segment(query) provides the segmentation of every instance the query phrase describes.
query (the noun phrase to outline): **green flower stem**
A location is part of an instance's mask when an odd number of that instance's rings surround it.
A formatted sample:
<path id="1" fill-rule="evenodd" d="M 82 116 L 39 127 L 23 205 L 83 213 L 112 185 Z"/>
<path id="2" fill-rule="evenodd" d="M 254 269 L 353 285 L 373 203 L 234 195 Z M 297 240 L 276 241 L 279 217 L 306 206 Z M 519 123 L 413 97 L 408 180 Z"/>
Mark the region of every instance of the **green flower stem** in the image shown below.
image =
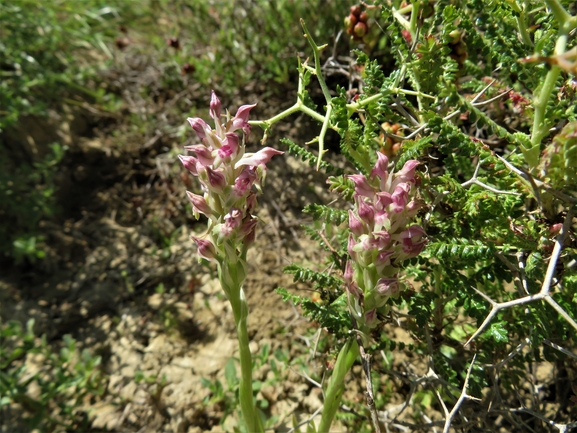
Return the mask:
<path id="1" fill-rule="evenodd" d="M 324 405 L 322 416 L 318 429 L 318 433 L 328 433 L 336 413 L 339 407 L 344 389 L 344 380 L 346 375 L 359 355 L 359 348 L 355 338 L 351 338 L 343 347 L 338 355 L 336 363 L 325 394 Z"/>
<path id="2" fill-rule="evenodd" d="M 242 415 L 249 433 L 263 433 L 264 429 L 253 399 L 252 378 L 252 356 L 250 352 L 247 325 L 248 311 L 248 305 L 242 287 L 244 277 L 240 275 L 238 267 L 242 266 L 239 262 L 234 263 L 227 262 L 225 271 L 228 275 L 223 275 L 223 266 L 219 263 L 218 269 L 219 279 L 232 307 L 237 332 L 237 336 L 239 344 L 239 354 L 241 370 L 241 374 L 239 386 L 239 397 Z"/>
<path id="3" fill-rule="evenodd" d="M 561 69 L 556 65 L 552 65 L 545 79 L 538 95 L 534 95 L 534 104 L 535 110 L 531 138 L 531 148 L 527 149 L 521 148 L 525 157 L 526 161 L 532 169 L 539 163 L 540 147 L 542 140 L 548 135 L 550 125 L 546 118 L 547 104 L 554 90 L 556 82 L 560 74 Z M 557 0 L 545 0 L 546 4 L 552 11 L 555 17 L 559 22 L 559 32 L 554 53 L 557 57 L 565 52 L 569 33 L 572 29 L 574 23 L 572 18 Z"/>

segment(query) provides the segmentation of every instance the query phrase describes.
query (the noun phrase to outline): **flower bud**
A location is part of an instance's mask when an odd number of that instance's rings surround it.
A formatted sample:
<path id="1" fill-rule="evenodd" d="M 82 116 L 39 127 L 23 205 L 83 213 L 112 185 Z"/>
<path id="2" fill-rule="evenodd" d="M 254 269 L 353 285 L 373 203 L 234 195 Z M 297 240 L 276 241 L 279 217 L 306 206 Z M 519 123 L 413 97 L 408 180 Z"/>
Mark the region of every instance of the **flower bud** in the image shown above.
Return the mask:
<path id="1" fill-rule="evenodd" d="M 371 178 L 376 176 L 381 179 L 382 183 L 386 182 L 388 175 L 388 157 L 381 152 L 377 152 L 377 161 L 374 168 L 371 172 Z"/>
<path id="2" fill-rule="evenodd" d="M 188 191 L 186 193 L 193 207 L 194 216 L 198 219 L 200 213 L 204 214 L 204 215 L 208 216 L 212 215 L 212 211 L 206 201 L 204 197 L 192 193 Z"/>
<path id="3" fill-rule="evenodd" d="M 250 246 L 254 244 L 256 236 L 256 232 L 257 220 L 256 219 L 251 221 L 255 221 L 254 225 L 253 225 L 251 230 L 247 232 L 243 239 L 243 248 L 245 252 Z"/>
<path id="4" fill-rule="evenodd" d="M 200 139 L 203 140 L 206 138 L 206 133 L 211 131 L 211 129 L 207 123 L 203 120 L 199 118 L 187 118 L 188 121 Z"/>
<path id="5" fill-rule="evenodd" d="M 196 176 L 198 176 L 198 172 L 197 167 L 198 162 L 197 158 L 190 156 L 178 155 L 178 157 L 185 168 L 192 174 Z"/>
<path id="6" fill-rule="evenodd" d="M 216 192 L 221 192 L 225 188 L 227 184 L 226 179 L 222 172 L 218 170 L 214 170 L 209 166 L 206 167 L 206 172 L 208 176 L 208 183 L 209 183 L 208 187 Z"/>
<path id="7" fill-rule="evenodd" d="M 352 234 L 349 234 L 347 249 L 348 253 L 351 258 L 351 260 L 356 261 L 357 255 L 357 254 L 354 248 L 356 246 L 356 242 Z"/>
<path id="8" fill-rule="evenodd" d="M 406 183 L 401 183 L 396 186 L 394 191 L 391 197 L 393 201 L 393 205 L 392 210 L 397 213 L 402 212 L 405 208 L 409 197 L 408 193 L 410 190 L 410 186 Z"/>
<path id="9" fill-rule="evenodd" d="M 345 283 L 349 284 L 353 281 L 353 277 L 354 273 L 352 265 L 351 260 L 346 260 L 345 270 L 343 274 L 343 275 L 345 282 Z"/>
<path id="10" fill-rule="evenodd" d="M 209 113 L 210 117 L 213 118 L 216 123 L 220 124 L 221 108 L 221 103 L 213 89 L 211 96 L 210 106 Z"/>
<path id="11" fill-rule="evenodd" d="M 558 234 L 561 230 L 563 226 L 563 223 L 557 223 L 550 226 L 549 231 L 550 235 L 553 235 L 551 236 Z"/>
<path id="12" fill-rule="evenodd" d="M 381 278 L 377 283 L 376 289 L 378 293 L 382 296 L 394 296 L 399 292 L 400 288 L 398 278 Z"/>
<path id="13" fill-rule="evenodd" d="M 366 177 L 363 175 L 359 174 L 357 175 L 350 175 L 346 176 L 353 181 L 355 185 L 355 194 L 358 196 L 366 197 L 370 199 L 373 199 L 375 192 L 372 186 L 368 183 Z"/>
<path id="14" fill-rule="evenodd" d="M 356 235 L 357 237 L 365 233 L 365 229 L 361 220 L 350 210 L 348 211 L 349 215 L 349 227 L 352 233 Z"/>
<path id="15" fill-rule="evenodd" d="M 358 209 L 358 214 L 361 220 L 365 223 L 371 227 L 374 223 L 374 215 L 375 215 L 373 207 L 363 200 L 359 198 Z"/>
<path id="16" fill-rule="evenodd" d="M 197 145 L 185 146 L 186 150 L 195 152 L 197 158 L 200 164 L 204 166 L 209 166 L 213 164 L 215 158 L 212 154 L 211 150 L 202 144 Z"/>
<path id="17" fill-rule="evenodd" d="M 252 215 L 256 209 L 258 204 L 256 194 L 250 191 L 246 199 L 246 210 L 247 214 Z"/>
<path id="18" fill-rule="evenodd" d="M 191 238 L 196 244 L 198 248 L 198 252 L 199 256 L 207 260 L 212 261 L 217 260 L 215 247 L 210 241 L 192 236 Z"/>
<path id="19" fill-rule="evenodd" d="M 376 326 L 377 324 L 377 312 L 375 308 L 365 312 L 364 317 L 364 321 L 366 326 L 370 328 Z"/>

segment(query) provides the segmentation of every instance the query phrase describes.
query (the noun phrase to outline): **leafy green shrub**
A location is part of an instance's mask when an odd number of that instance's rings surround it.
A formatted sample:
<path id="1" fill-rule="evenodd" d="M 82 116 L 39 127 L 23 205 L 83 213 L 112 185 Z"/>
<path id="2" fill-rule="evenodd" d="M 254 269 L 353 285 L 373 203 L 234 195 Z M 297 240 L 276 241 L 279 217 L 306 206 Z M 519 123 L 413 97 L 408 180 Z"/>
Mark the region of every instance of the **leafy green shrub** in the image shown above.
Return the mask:
<path id="1" fill-rule="evenodd" d="M 271 119 L 252 123 L 267 129 L 287 115 L 299 110 L 322 122 L 317 156 L 291 142 L 289 151 L 304 160 L 314 160 L 328 174 L 338 170 L 322 159 L 326 130 L 333 129 L 341 135 L 341 152 L 351 164 L 344 175 L 329 177 L 330 189 L 343 197 L 339 204 L 306 207 L 316 221 L 306 231 L 326 251 L 326 262 L 312 270 L 294 264 L 285 269 L 300 283 L 314 283 L 322 302 L 278 289 L 283 298 L 300 305 L 309 317 L 342 340 L 336 364 L 325 391 L 326 400 L 319 431 L 328 431 L 353 357 L 361 359 L 367 382 L 367 415 L 379 432 L 379 407 L 375 409 L 369 358 L 393 352 L 401 343 L 383 337 L 384 325 L 400 326 L 411 335 L 411 351 L 429 371 L 423 376 L 402 379 L 411 388 L 406 405 L 412 405 L 416 420 L 402 424 L 414 432 L 444 425 L 444 431 L 506 428 L 510 431 L 546 431 L 552 425 L 561 430 L 575 426 L 575 407 L 568 403 L 572 391 L 555 383 L 575 380 L 577 372 L 574 367 L 577 321 L 575 274 L 577 249 L 575 162 L 576 151 L 575 46 L 570 37 L 577 27 L 577 18 L 567 13 L 568 2 L 548 1 L 544 8 L 530 2 L 503 2 L 395 1 L 372 8 L 396 66 L 388 73 L 381 62 L 357 50 L 357 64 L 363 75 L 356 77 L 360 91 L 353 97 L 343 89 L 328 90 L 319 58 L 321 49 L 304 26 L 314 54 L 314 65 L 301 65 L 299 98 L 293 107 Z M 416 224 L 412 234 L 406 231 L 399 239 L 411 239 L 423 226 L 429 238 L 423 253 L 402 263 L 393 261 L 388 278 L 372 279 L 377 259 L 350 270 L 358 255 L 378 251 L 379 242 L 387 243 L 396 232 L 371 232 L 380 205 L 387 211 L 379 216 L 393 222 L 385 197 L 389 197 L 385 160 L 391 173 L 401 173 L 419 159 L 418 194 L 410 210 Z M 306 85 L 313 74 L 318 78 L 326 100 L 325 112 L 313 112 L 306 104 Z M 551 361 L 563 379 L 552 376 L 543 383 L 526 383 L 534 364 Z M 556 386 L 557 414 L 546 414 L 534 386 Z M 386 304 L 373 307 L 375 292 L 387 294 Z M 399 379 L 400 372 L 374 367 L 378 373 Z M 424 416 L 427 406 L 441 414 L 436 421 Z M 375 208 L 362 210 L 358 203 L 368 199 Z M 402 251 L 409 253 L 417 246 L 404 242 Z M 351 209 L 347 225 L 342 209 Z M 508 414 L 498 425 L 496 419 L 503 413 Z M 380 193 L 369 192 L 380 184 Z M 420 201 L 421 212 L 413 211 Z"/>

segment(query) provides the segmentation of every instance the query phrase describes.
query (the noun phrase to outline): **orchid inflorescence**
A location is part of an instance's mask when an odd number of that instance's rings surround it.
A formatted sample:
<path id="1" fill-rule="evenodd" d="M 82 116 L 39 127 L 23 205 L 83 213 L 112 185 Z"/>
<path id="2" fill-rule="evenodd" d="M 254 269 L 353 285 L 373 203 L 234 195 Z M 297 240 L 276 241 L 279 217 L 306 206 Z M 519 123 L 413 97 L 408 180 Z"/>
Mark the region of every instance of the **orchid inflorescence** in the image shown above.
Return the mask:
<path id="1" fill-rule="evenodd" d="M 422 227 L 410 223 L 420 209 L 420 203 L 412 197 L 416 181 L 415 170 L 419 162 L 415 160 L 408 160 L 402 169 L 395 173 L 388 173 L 388 157 L 378 151 L 376 164 L 369 176 L 359 174 L 347 176 L 355 183 L 354 209 L 349 211 L 349 224 L 350 232 L 348 242 L 349 259 L 345 265 L 344 278 L 349 296 L 351 313 L 361 328 L 374 328 L 379 322 L 377 313 L 384 314 L 388 311 L 387 301 L 390 297 L 398 295 L 403 286 L 399 276 L 401 262 L 418 255 L 426 244 L 425 233 Z"/>
<path id="2" fill-rule="evenodd" d="M 219 281 L 232 308 L 239 344 L 239 357 L 241 369 L 241 377 L 239 383 L 239 399 L 244 421 L 248 431 L 263 432 L 263 426 L 253 401 L 252 376 L 252 357 L 249 346 L 247 322 L 249 312 L 247 300 L 242 287 L 247 275 L 246 251 L 254 243 L 257 219 L 254 215 L 257 205 L 256 194 L 262 190 L 266 175 L 266 165 L 272 157 L 283 153 L 267 146 L 255 153 L 245 153 L 245 140 L 250 135 L 249 114 L 254 105 L 243 105 L 237 111 L 235 116 L 231 117 L 228 112 L 222 117 L 221 104 L 213 90 L 209 113 L 214 122 L 214 130 L 201 118 L 188 118 L 189 122 L 202 143 L 185 147 L 186 150 L 194 152 L 195 156 L 178 156 L 185 168 L 200 180 L 203 195 L 187 192 L 196 219 L 202 214 L 208 218 L 207 236 L 200 237 L 190 236 L 197 245 L 200 257 L 217 263 Z M 236 132 L 242 130 L 242 137 Z"/>
<path id="3" fill-rule="evenodd" d="M 194 152 L 195 156 L 178 155 L 182 163 L 187 170 L 199 179 L 204 195 L 199 195 L 186 191 L 196 218 L 203 213 L 209 220 L 209 230 L 210 240 L 192 236 L 198 248 L 199 255 L 203 258 L 216 261 L 221 264 L 226 260 L 236 262 L 238 257 L 243 258 L 249 246 L 254 242 L 257 220 L 253 214 L 257 205 L 255 188 L 259 193 L 266 177 L 266 165 L 272 157 L 283 153 L 267 146 L 255 153 L 245 153 L 245 139 L 249 136 L 251 127 L 248 122 L 249 111 L 256 105 L 244 105 L 239 108 L 235 116 L 231 118 L 228 111 L 222 124 L 221 102 L 212 91 L 209 114 L 214 121 L 214 130 L 201 118 L 188 118 L 188 121 L 203 143 L 184 147 L 186 150 Z M 242 139 L 236 132 L 240 130 L 243 134 Z"/>

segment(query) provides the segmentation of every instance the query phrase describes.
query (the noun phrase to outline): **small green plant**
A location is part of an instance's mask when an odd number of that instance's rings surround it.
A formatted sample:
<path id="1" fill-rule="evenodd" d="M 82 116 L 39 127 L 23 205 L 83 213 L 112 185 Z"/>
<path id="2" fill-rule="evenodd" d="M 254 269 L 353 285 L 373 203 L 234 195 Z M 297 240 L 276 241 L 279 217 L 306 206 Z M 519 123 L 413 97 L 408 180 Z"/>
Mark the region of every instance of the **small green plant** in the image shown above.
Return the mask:
<path id="1" fill-rule="evenodd" d="M 201 382 L 204 387 L 209 390 L 209 394 L 204 398 L 203 403 L 206 407 L 218 408 L 218 412 L 222 413 L 220 420 L 220 425 L 223 426 L 230 415 L 241 415 L 239 409 L 239 392 L 240 380 L 237 373 L 237 364 L 240 360 L 230 357 L 225 366 L 224 373 L 226 388 L 219 379 L 210 380 L 206 378 L 201 378 Z M 253 381 L 252 387 L 255 400 L 255 404 L 263 421 L 265 429 L 274 427 L 278 420 L 278 416 L 266 417 L 265 415 L 270 409 L 268 400 L 264 399 L 258 399 L 257 395 L 262 388 L 269 385 L 278 386 L 283 378 L 283 371 L 274 360 L 276 359 L 286 365 L 289 359 L 286 353 L 279 349 L 275 353 L 275 358 L 270 358 L 270 346 L 267 342 L 253 358 L 253 369 L 258 371 L 264 364 L 269 364 L 273 373 L 272 377 L 268 378 L 263 381 Z M 237 430 L 241 432 L 249 433 L 243 425 L 240 425 Z"/>
<path id="2" fill-rule="evenodd" d="M 56 188 L 56 176 L 62 159 L 67 148 L 55 143 L 50 145 L 51 152 L 39 161 L 32 164 L 23 163 L 15 165 L 7 149 L 3 147 L 0 151 L 0 207 L 0 213 L 3 223 L 0 227 L 0 251 L 6 256 L 11 256 L 20 264 L 26 259 L 33 263 L 37 260 L 44 257 L 42 246 L 44 239 L 38 227 L 39 222 L 43 219 L 52 217 L 58 210 L 54 195 Z"/>
<path id="3" fill-rule="evenodd" d="M 230 357 L 225 366 L 225 373 L 226 389 L 219 379 L 210 380 L 206 378 L 201 378 L 201 383 L 210 393 L 203 399 L 203 406 L 208 407 L 212 406 L 218 408 L 218 412 L 222 413 L 219 424 L 224 425 L 227 418 L 238 410 L 239 406 L 238 390 L 239 386 L 239 380 L 237 376 L 235 360 Z"/>
<path id="4" fill-rule="evenodd" d="M 47 344 L 45 336 L 37 338 L 33 332 L 34 320 L 30 319 L 24 330 L 19 322 L 10 321 L 0 329 L 0 409 L 7 416 L 9 406 L 11 413 L 32 430 L 37 429 L 42 432 L 50 432 L 63 429 L 76 431 L 88 428 L 88 420 L 84 403 L 87 396 L 99 397 L 105 392 L 105 379 L 100 369 L 101 357 L 92 355 L 87 349 L 79 351 L 73 338 L 68 335 L 63 336 L 63 347 L 56 353 Z M 32 356 L 39 364 L 30 364 Z M 17 419 L 6 420 L 10 423 L 16 423 Z"/>

